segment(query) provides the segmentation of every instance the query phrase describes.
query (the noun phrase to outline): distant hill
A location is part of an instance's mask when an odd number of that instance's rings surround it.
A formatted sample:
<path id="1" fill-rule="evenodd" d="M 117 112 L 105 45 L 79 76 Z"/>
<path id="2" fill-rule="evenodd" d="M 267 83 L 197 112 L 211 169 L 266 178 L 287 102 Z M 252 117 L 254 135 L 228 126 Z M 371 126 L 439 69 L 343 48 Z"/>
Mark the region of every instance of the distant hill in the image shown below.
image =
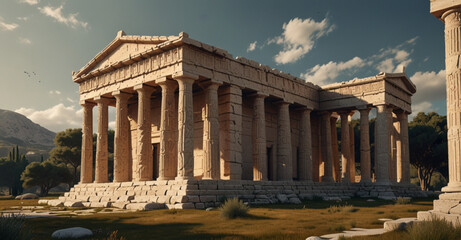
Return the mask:
<path id="1" fill-rule="evenodd" d="M 0 157 L 7 156 L 9 150 L 14 146 L 18 145 L 21 153 L 27 153 L 27 157 L 29 161 L 34 161 L 39 160 L 41 154 L 46 159 L 50 150 L 54 147 L 54 141 L 55 133 L 35 123 L 23 115 L 12 111 L 4 110 L 0 109 Z"/>

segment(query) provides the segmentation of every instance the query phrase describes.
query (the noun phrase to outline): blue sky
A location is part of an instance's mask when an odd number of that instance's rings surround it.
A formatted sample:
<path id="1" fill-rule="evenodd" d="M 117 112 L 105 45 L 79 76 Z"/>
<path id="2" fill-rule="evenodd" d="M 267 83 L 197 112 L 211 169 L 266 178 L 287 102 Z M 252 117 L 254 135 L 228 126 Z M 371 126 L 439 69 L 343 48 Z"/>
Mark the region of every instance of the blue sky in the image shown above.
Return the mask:
<path id="1" fill-rule="evenodd" d="M 406 73 L 417 86 L 418 92 L 413 98 L 413 112 L 434 111 L 446 115 L 443 24 L 429 13 L 429 0 L 368 0 L 332 1 L 328 0 L 294 1 L 215 1 L 199 0 L 193 1 L 97 0 L 1 0 L 0 5 L 0 108 L 16 111 L 25 115 L 34 121 L 54 131 L 81 126 L 81 108 L 78 104 L 78 86 L 71 80 L 71 72 L 79 70 L 110 42 L 115 38 L 117 31 L 123 30 L 129 35 L 175 35 L 183 31 L 189 33 L 191 38 L 225 49 L 235 57 L 242 56 L 321 85 L 376 75 L 380 72 L 401 72 L 404 65 Z"/>

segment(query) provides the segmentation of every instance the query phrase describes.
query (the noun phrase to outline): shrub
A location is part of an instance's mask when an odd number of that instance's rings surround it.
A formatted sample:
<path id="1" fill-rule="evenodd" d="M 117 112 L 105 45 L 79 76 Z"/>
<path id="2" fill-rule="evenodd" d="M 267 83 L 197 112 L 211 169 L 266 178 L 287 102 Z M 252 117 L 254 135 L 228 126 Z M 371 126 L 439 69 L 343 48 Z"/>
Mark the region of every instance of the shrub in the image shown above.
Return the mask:
<path id="1" fill-rule="evenodd" d="M 248 213 L 249 207 L 243 203 L 244 202 L 240 200 L 237 198 L 232 198 L 226 200 L 220 209 L 221 213 L 221 216 L 227 219 L 233 219 L 239 217 L 244 217 L 248 216 Z"/>
<path id="2" fill-rule="evenodd" d="M 339 224 L 340 225 L 336 225 L 329 228 L 330 231 L 339 232 L 341 232 L 345 230 L 346 229 L 343 225 Z"/>
<path id="3" fill-rule="evenodd" d="M 454 240 L 461 240 L 461 225 L 454 226 L 454 225 L 444 219 L 433 218 L 429 221 L 425 221 L 418 223 L 413 224 L 413 226 L 409 227 L 408 231 L 408 235 L 409 235 L 407 239 L 412 240 Z"/>
<path id="4" fill-rule="evenodd" d="M 329 213 L 343 212 L 345 213 L 350 212 L 356 212 L 360 209 L 355 208 L 351 205 L 343 205 L 345 206 L 337 205 L 333 205 L 329 207 L 328 210 Z"/>
<path id="5" fill-rule="evenodd" d="M 25 225 L 25 217 L 22 215 L 16 215 L 13 214 L 9 215 L 1 215 L 0 218 L 0 239 L 5 240 L 27 240 L 32 238 L 31 230 Z"/>
<path id="6" fill-rule="evenodd" d="M 405 197 L 398 197 L 396 200 L 396 204 L 410 204 L 411 200 L 411 198 Z"/>

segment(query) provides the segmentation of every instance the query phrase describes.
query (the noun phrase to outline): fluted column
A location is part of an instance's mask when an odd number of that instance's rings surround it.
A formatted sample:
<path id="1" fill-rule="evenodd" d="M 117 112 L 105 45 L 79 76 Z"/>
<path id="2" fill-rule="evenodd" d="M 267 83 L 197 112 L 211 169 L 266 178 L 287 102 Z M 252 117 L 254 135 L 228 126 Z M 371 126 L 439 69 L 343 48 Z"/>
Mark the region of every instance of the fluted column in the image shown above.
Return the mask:
<path id="1" fill-rule="evenodd" d="M 179 86 L 178 113 L 178 166 L 176 179 L 183 180 L 194 179 L 194 149 L 193 128 L 194 124 L 193 115 L 193 85 L 198 76 L 184 73 L 173 74 L 173 78 L 177 81 Z"/>
<path id="2" fill-rule="evenodd" d="M 408 184 L 410 183 L 410 168 L 409 147 L 408 124 L 408 113 L 403 111 L 397 114 L 398 118 L 400 127 L 400 138 L 399 136 L 400 147 L 398 148 L 398 158 L 397 158 L 398 164 L 397 175 L 397 179 L 399 183 Z"/>
<path id="3" fill-rule="evenodd" d="M 159 175 L 158 180 L 171 180 L 175 178 L 177 171 L 177 114 L 175 96 L 175 91 L 178 86 L 177 82 L 166 78 L 156 80 L 156 83 L 162 88 L 161 110 L 160 129 L 160 142 L 159 165 Z"/>
<path id="4" fill-rule="evenodd" d="M 369 114 L 370 108 L 366 108 L 364 109 L 359 109 L 360 115 L 360 159 L 361 177 L 361 181 L 366 183 L 371 182 L 371 172 L 370 174 L 371 168 L 370 152 L 369 131 Z"/>
<path id="5" fill-rule="evenodd" d="M 266 132 L 265 111 L 265 107 L 264 100 L 267 95 L 259 93 L 254 95 L 253 104 L 252 142 L 253 146 L 253 180 L 268 180 L 267 152 L 266 143 Z"/>
<path id="6" fill-rule="evenodd" d="M 220 179 L 220 162 L 219 129 L 218 99 L 218 88 L 221 83 L 211 81 L 204 84 L 205 98 L 205 102 L 203 130 L 203 165 L 204 171 L 202 179 Z"/>
<path id="7" fill-rule="evenodd" d="M 89 183 L 93 182 L 93 115 L 92 111 L 95 104 L 90 102 L 84 101 L 81 105 L 83 108 L 83 115 L 82 138 L 81 161 L 81 174 L 80 183 Z"/>
<path id="8" fill-rule="evenodd" d="M 375 143 L 376 147 L 375 147 L 377 154 L 377 158 L 375 163 L 376 175 L 376 183 L 383 184 L 389 184 L 389 162 L 390 154 L 389 125 L 389 121 L 390 109 L 385 105 L 377 105 L 377 118 L 376 122 L 377 126 L 376 128 Z"/>
<path id="9" fill-rule="evenodd" d="M 445 22 L 445 39 L 446 61 L 446 76 L 447 98 L 447 120 L 448 132 L 449 180 L 448 185 L 441 190 L 445 192 L 461 192 L 461 122 L 460 118 L 461 112 L 461 66 L 460 62 L 461 54 L 461 9 L 460 7 L 446 11 L 440 18 Z"/>
<path id="10" fill-rule="evenodd" d="M 299 136 L 299 164 L 298 169 L 299 167 L 299 180 L 304 181 L 312 182 L 312 150 L 311 129 L 311 125 L 310 114 L 312 110 L 304 107 L 301 111 L 300 127 Z"/>
<path id="11" fill-rule="evenodd" d="M 351 159 L 350 150 L 350 135 L 349 130 L 350 132 L 348 117 L 349 116 L 349 112 L 340 112 L 341 122 L 341 146 L 342 168 L 342 182 L 350 182 L 350 163 Z"/>
<path id="12" fill-rule="evenodd" d="M 129 147 L 129 134 L 130 134 L 128 118 L 128 100 L 131 95 L 120 91 L 117 91 L 112 93 L 116 100 L 116 121 L 114 141 L 114 182 L 122 182 L 129 181 L 129 171 L 132 171 L 129 168 L 129 154 L 130 156 Z"/>
<path id="13" fill-rule="evenodd" d="M 339 149 L 338 142 L 337 129 L 336 124 L 338 117 L 332 115 L 330 119 L 331 138 L 333 162 L 333 177 L 335 182 L 341 182 L 341 171 L 339 157 Z"/>
<path id="14" fill-rule="evenodd" d="M 137 159 L 138 157 L 137 169 L 135 169 L 135 176 L 133 176 L 135 181 L 147 181 L 153 179 L 153 153 L 151 131 L 152 133 L 151 112 L 150 106 L 151 100 L 151 96 L 155 88 L 145 85 L 141 84 L 134 87 L 138 94 L 138 106 L 137 129 Z"/>
<path id="15" fill-rule="evenodd" d="M 95 183 L 103 183 L 108 182 L 108 107 L 109 99 L 101 97 L 97 97 L 95 100 L 97 104 L 98 108 L 97 129 L 96 159 L 95 168 Z"/>
<path id="16" fill-rule="evenodd" d="M 320 121 L 321 129 L 320 128 L 321 137 L 320 135 L 321 141 L 321 152 L 322 158 L 324 162 L 324 175 L 322 179 L 322 182 L 333 182 L 333 171 L 332 167 L 333 157 L 332 150 L 331 145 L 332 147 L 331 140 L 332 142 L 331 135 L 331 130 L 330 121 L 331 113 L 327 112 L 324 112 L 321 116 L 321 123 Z"/>
<path id="17" fill-rule="evenodd" d="M 279 102 L 278 105 L 278 123 L 277 134 L 278 132 L 277 141 L 277 180 L 292 181 L 293 177 L 291 176 L 293 175 L 292 157 L 291 132 L 289 107 L 290 103 L 286 102 Z"/>
<path id="18" fill-rule="evenodd" d="M 349 137 L 350 141 L 349 142 L 350 150 L 349 155 L 350 153 L 349 170 L 350 182 L 355 182 L 355 142 L 354 129 L 351 123 L 354 112 L 351 112 L 349 116 L 348 115 L 349 131 Z"/>

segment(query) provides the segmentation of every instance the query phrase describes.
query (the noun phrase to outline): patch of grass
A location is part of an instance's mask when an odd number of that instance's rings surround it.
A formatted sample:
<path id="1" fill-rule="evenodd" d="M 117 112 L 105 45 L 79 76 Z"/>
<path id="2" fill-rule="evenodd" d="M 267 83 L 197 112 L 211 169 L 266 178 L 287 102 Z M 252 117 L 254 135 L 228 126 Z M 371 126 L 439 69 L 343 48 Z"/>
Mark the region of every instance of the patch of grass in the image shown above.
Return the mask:
<path id="1" fill-rule="evenodd" d="M 356 212 L 360 209 L 353 207 L 355 206 L 349 205 L 342 205 L 344 206 L 338 205 L 333 205 L 329 207 L 328 210 L 329 213 L 335 213 L 340 212 L 349 213 Z"/>
<path id="2" fill-rule="evenodd" d="M 249 207 L 242 202 L 244 201 L 242 201 L 237 198 L 232 198 L 226 200 L 220 209 L 221 211 L 221 216 L 227 219 L 232 219 L 240 217 L 244 217 L 248 216 L 248 213 Z"/>
<path id="3" fill-rule="evenodd" d="M 378 220 L 375 220 L 371 222 L 371 224 L 376 225 L 383 225 L 383 222 Z"/>
<path id="4" fill-rule="evenodd" d="M 336 224 L 338 225 L 335 225 L 329 228 L 331 230 L 329 231 L 336 232 L 341 232 L 345 230 L 346 229 L 344 225 L 340 224 Z"/>
<path id="5" fill-rule="evenodd" d="M 341 206 L 335 205 L 333 205 L 328 208 L 328 212 L 331 213 L 341 212 Z"/>
<path id="6" fill-rule="evenodd" d="M 409 212 L 414 213 L 420 211 L 417 209 L 408 209 L 407 212 Z"/>
<path id="7" fill-rule="evenodd" d="M 351 228 L 355 228 L 356 226 L 356 222 L 355 221 L 351 221 L 350 224 Z"/>
<path id="8" fill-rule="evenodd" d="M 171 209 L 165 213 L 170 214 L 172 214 L 173 215 L 178 213 L 178 210 L 174 209 Z"/>
<path id="9" fill-rule="evenodd" d="M 25 219 L 24 215 L 19 215 L 7 214 L 5 215 L 1 215 L 0 218 L 0 239 L 11 240 L 27 240 L 31 239 L 32 235 L 31 229 L 25 224 Z"/>
<path id="10" fill-rule="evenodd" d="M 346 205 L 344 206 L 343 206 L 342 210 L 343 212 L 347 212 L 352 213 L 352 212 L 356 212 L 360 209 L 354 207 L 351 205 Z"/>
<path id="11" fill-rule="evenodd" d="M 393 214 L 388 214 L 390 215 L 386 215 L 385 218 L 388 218 L 394 220 L 400 218 L 398 217 L 397 216 Z"/>
<path id="12" fill-rule="evenodd" d="M 454 225 L 444 219 L 433 218 L 433 219 L 429 221 L 425 221 L 418 223 L 416 223 L 408 229 L 408 238 L 405 239 L 414 240 L 436 240 L 453 239 L 453 240 L 457 239 L 461 239 L 461 225 L 454 226 Z"/>
<path id="13" fill-rule="evenodd" d="M 396 200 L 396 204 L 409 204 L 411 202 L 411 198 L 403 197 L 398 197 Z"/>
<path id="14" fill-rule="evenodd" d="M 379 211 L 377 212 L 375 213 L 377 214 L 384 214 L 384 211 Z"/>

